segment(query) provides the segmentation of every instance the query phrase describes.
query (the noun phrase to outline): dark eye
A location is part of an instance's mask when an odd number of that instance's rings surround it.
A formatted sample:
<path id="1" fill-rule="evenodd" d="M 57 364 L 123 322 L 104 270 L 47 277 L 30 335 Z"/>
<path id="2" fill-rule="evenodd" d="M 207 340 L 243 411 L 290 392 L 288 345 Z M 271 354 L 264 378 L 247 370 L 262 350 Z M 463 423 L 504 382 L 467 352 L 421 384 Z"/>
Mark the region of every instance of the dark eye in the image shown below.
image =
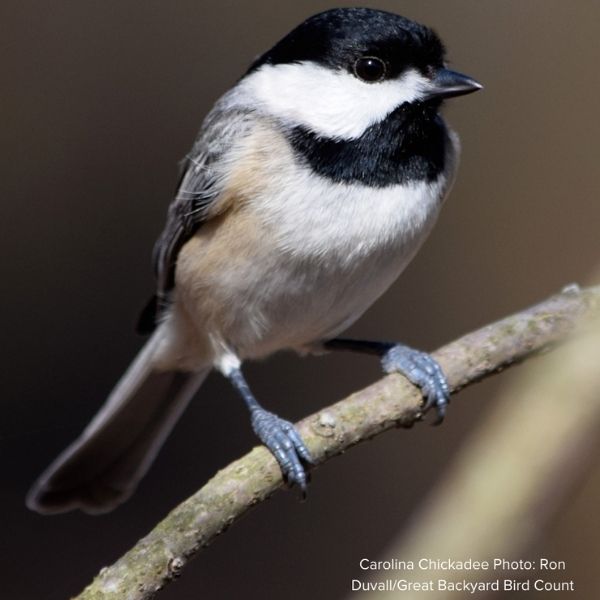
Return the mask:
<path id="1" fill-rule="evenodd" d="M 354 72 L 357 77 L 366 82 L 374 82 L 381 81 L 384 77 L 386 73 L 386 66 L 383 60 L 376 57 L 366 56 L 367 57 L 362 57 L 356 60 L 354 64 Z"/>

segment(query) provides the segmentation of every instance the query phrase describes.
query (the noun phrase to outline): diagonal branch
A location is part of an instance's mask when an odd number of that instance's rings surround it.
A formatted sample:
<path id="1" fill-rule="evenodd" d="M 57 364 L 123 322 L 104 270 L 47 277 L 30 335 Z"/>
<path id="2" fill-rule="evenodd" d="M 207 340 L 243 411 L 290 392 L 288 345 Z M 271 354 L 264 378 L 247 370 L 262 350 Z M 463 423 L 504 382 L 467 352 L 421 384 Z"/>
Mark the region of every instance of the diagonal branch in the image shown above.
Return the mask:
<path id="1" fill-rule="evenodd" d="M 284 486 L 276 461 L 264 447 L 258 447 L 219 472 L 200 490 L 177 507 L 145 537 L 113 565 L 103 569 L 95 579 L 75 600 L 105 600 L 114 599 L 143 600 L 153 597 L 164 585 L 177 576 L 192 556 L 251 508 Z M 600 302 L 600 287 L 581 290 L 575 286 L 569 286 L 560 293 L 535 306 L 471 333 L 445 346 L 434 353 L 445 372 L 453 392 L 551 347 L 567 335 L 582 318 L 596 309 Z M 354 445 L 393 427 L 409 427 L 422 418 L 420 393 L 400 375 L 390 375 L 301 421 L 298 428 L 317 463 L 321 463 Z"/>

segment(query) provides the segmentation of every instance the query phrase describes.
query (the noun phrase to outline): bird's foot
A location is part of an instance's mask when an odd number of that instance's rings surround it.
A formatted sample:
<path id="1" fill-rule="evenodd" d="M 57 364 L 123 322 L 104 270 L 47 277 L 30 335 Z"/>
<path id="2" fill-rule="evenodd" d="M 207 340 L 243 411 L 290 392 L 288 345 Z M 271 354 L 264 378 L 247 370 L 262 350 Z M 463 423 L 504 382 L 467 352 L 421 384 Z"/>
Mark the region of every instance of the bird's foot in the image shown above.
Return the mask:
<path id="1" fill-rule="evenodd" d="M 446 378 L 439 364 L 432 356 L 425 352 L 419 351 L 403 345 L 397 344 L 387 350 L 383 355 L 381 361 L 385 373 L 399 372 L 408 378 L 410 382 L 417 386 L 421 389 L 425 400 L 424 409 L 426 411 L 434 407 L 438 415 L 433 424 L 440 424 L 444 419 L 449 401 L 450 391 Z"/>
<path id="2" fill-rule="evenodd" d="M 262 442 L 272 453 L 280 465 L 284 478 L 289 485 L 297 484 L 305 497 L 309 476 L 302 463 L 313 464 L 311 456 L 305 444 L 293 424 L 260 407 L 256 407 L 252 411 L 251 417 L 253 429 Z"/>

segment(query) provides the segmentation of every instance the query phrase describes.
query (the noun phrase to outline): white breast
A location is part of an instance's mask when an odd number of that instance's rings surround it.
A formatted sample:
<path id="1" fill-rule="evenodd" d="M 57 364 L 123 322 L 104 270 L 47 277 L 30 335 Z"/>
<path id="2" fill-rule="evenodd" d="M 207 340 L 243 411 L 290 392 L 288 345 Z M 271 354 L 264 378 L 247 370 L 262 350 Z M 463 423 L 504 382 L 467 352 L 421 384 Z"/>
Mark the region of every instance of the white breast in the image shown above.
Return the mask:
<path id="1" fill-rule="evenodd" d="M 439 211 L 449 180 L 444 173 L 435 181 L 375 188 L 357 184 L 335 183 L 291 162 L 284 161 L 277 172 L 278 176 L 263 195 L 252 200 L 253 208 L 270 233 L 268 242 L 280 258 L 276 261 L 277 267 L 265 273 L 252 273 L 272 291 L 268 296 L 249 294 L 255 300 L 249 304 L 255 322 L 258 314 L 263 325 L 264 343 L 255 339 L 253 353 L 266 354 L 279 347 L 306 347 L 321 340 L 335 336 L 357 319 L 394 281 L 411 260 L 431 229 Z"/>
<path id="2" fill-rule="evenodd" d="M 303 350 L 340 333 L 361 315 L 391 284 L 408 264 L 432 228 L 453 175 L 455 162 L 451 152 L 446 171 L 435 181 L 375 188 L 356 183 L 336 183 L 313 172 L 294 155 L 284 136 L 266 125 L 257 129 L 229 158 L 238 170 L 232 169 L 228 189 L 240 190 L 240 209 L 227 214 L 227 226 L 199 229 L 196 246 L 188 244 L 184 249 L 190 256 L 179 265 L 179 287 L 189 287 L 187 310 L 212 340 L 219 340 L 213 349 L 217 356 L 223 348 L 231 348 L 241 359 L 263 356 L 284 348 Z M 238 254 L 231 260 L 221 259 L 232 247 Z M 187 262 L 190 266 L 187 284 L 182 280 Z M 234 238 L 227 234 L 228 228 L 238 232 Z M 216 316 L 206 316 L 209 306 Z M 251 231 L 253 243 L 246 241 Z"/>
<path id="3" fill-rule="evenodd" d="M 272 186 L 267 194 L 257 202 L 256 207 L 266 222 L 271 224 L 281 250 L 299 257 L 341 261 L 343 265 L 356 263 L 382 253 L 409 254 L 428 231 L 439 210 L 447 179 L 444 174 L 432 183 L 423 182 L 375 188 L 359 184 L 336 183 L 311 173 L 306 169 L 293 168 L 285 177 L 286 185 Z"/>

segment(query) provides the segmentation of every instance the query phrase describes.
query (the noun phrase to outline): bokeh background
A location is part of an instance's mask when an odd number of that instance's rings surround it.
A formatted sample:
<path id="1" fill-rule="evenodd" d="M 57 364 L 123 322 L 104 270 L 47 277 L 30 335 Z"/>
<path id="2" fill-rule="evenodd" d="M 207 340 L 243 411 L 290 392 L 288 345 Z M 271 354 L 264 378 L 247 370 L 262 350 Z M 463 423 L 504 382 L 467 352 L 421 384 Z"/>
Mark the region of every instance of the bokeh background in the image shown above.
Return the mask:
<path id="1" fill-rule="evenodd" d="M 211 375 L 132 500 L 102 518 L 76 514 L 44 518 L 25 509 L 23 496 L 37 475 L 85 426 L 143 341 L 132 332 L 136 314 L 153 288 L 149 256 L 177 178 L 177 162 L 188 150 L 202 119 L 216 98 L 236 81 L 250 61 L 308 15 L 333 6 L 325 1 L 288 2 L 261 0 L 255 2 L 122 0 L 118 2 L 4 0 L 1 5 L 1 179 L 2 359 L 0 596 L 12 600 L 61 600 L 78 592 L 102 566 L 115 560 L 167 512 L 221 468 L 255 444 L 243 405 L 220 375 Z M 400 280 L 349 332 L 364 337 L 395 338 L 429 350 L 468 331 L 541 299 L 572 281 L 585 282 L 600 260 L 598 187 L 600 4 L 594 0 L 440 0 L 367 3 L 417 19 L 436 28 L 447 45 L 452 66 L 483 81 L 486 91 L 450 102 L 445 113 L 463 140 L 462 164 L 456 186 L 429 241 Z M 308 503 L 298 504 L 296 493 L 282 493 L 258 508 L 202 553 L 161 596 L 165 600 L 204 598 L 343 598 L 363 556 L 376 557 L 395 534 L 405 526 L 466 435 L 488 409 L 506 374 L 461 393 L 443 427 L 393 431 L 325 465 L 314 474 Z M 296 420 L 377 378 L 377 362 L 367 357 L 341 355 L 302 359 L 284 354 L 247 367 L 249 382 L 267 407 Z M 555 517 L 539 543 L 545 555 L 566 561 L 582 598 L 596 597 L 600 588 L 593 556 L 598 556 L 600 476 L 596 469 L 572 494 L 570 509 Z"/>

